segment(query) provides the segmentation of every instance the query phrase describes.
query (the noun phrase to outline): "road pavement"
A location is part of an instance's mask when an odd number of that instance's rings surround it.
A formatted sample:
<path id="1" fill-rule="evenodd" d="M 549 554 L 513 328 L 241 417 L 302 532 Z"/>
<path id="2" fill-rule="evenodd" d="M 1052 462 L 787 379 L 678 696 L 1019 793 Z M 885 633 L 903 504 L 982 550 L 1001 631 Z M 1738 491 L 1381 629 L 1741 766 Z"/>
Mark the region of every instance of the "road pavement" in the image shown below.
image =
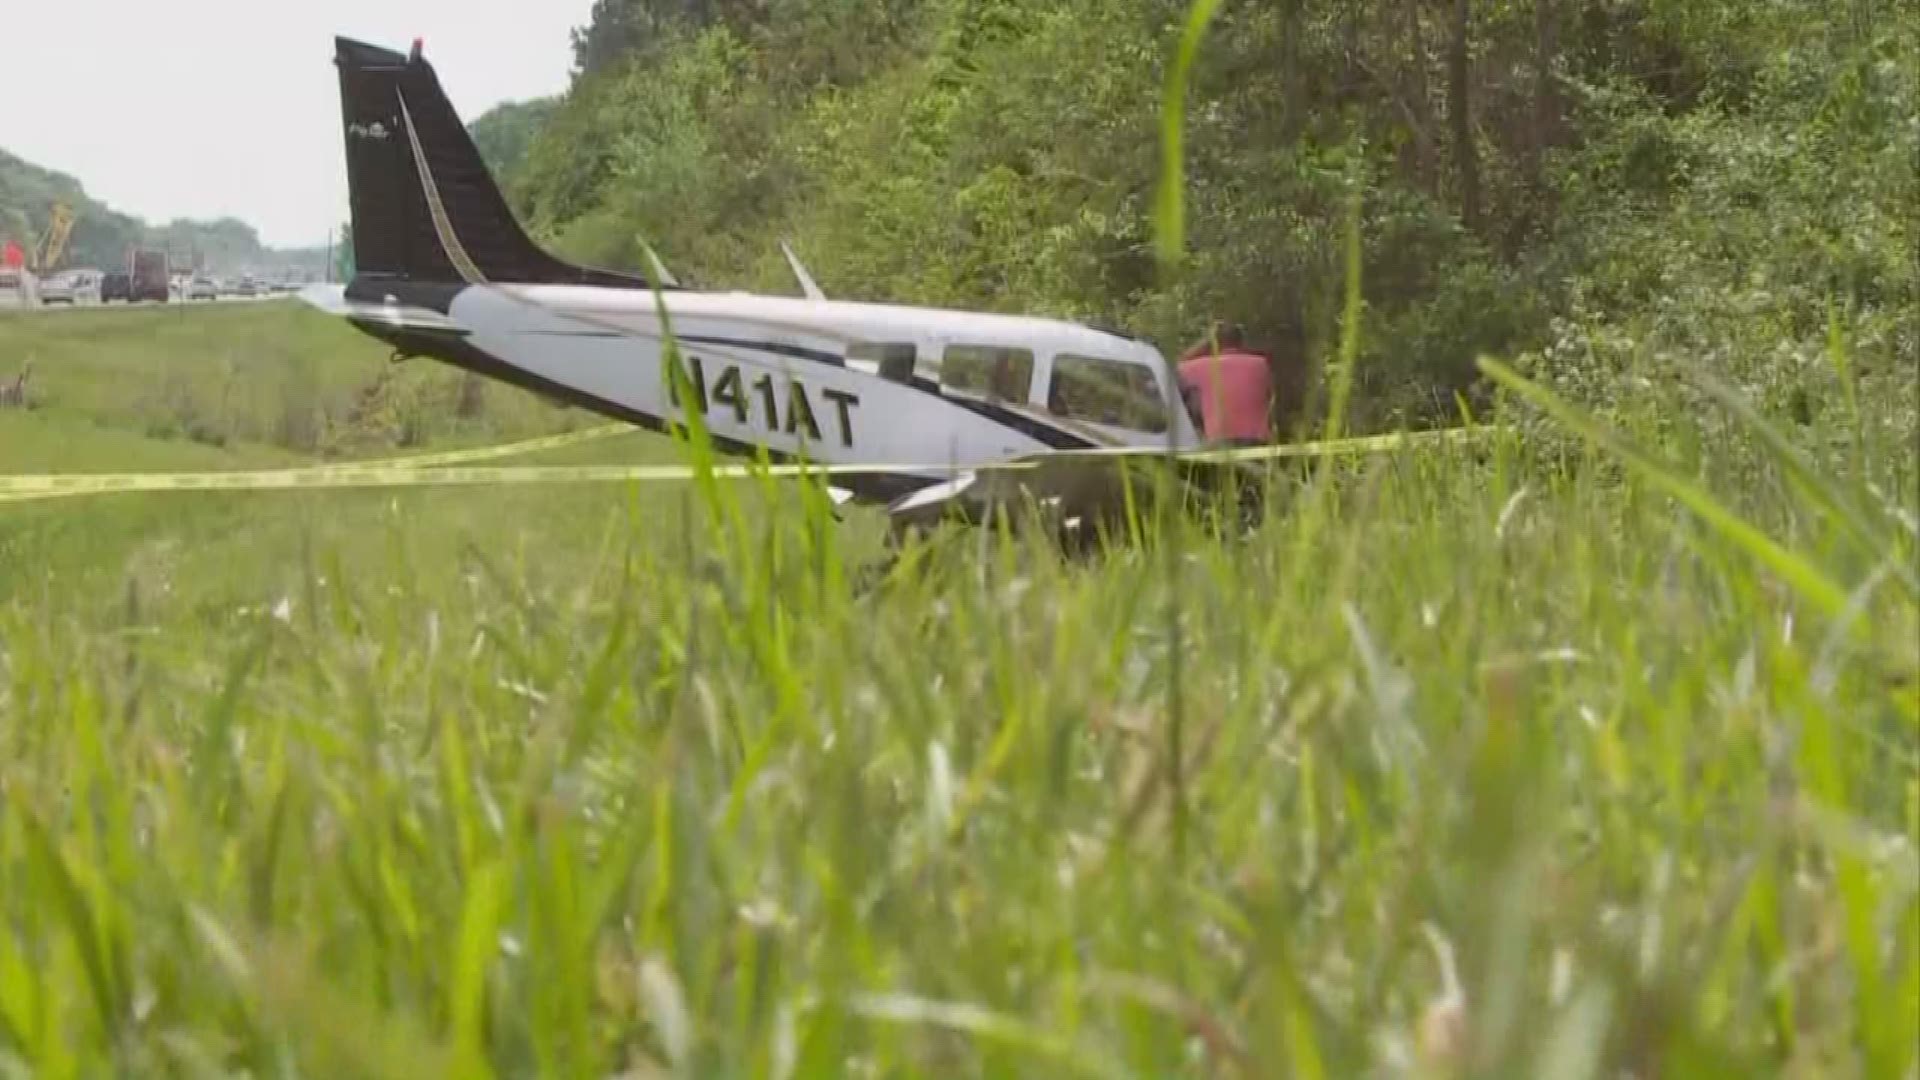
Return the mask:
<path id="1" fill-rule="evenodd" d="M 149 309 L 161 307 L 187 307 L 234 303 L 256 303 L 295 299 L 297 293 L 273 293 L 265 295 L 245 297 L 234 295 L 221 296 L 212 300 L 203 299 L 189 301 L 174 297 L 165 302 L 154 301 L 101 303 L 93 300 L 28 307 L 18 305 L 7 299 L 0 299 L 0 317 L 15 315 L 47 315 L 80 311 Z"/>

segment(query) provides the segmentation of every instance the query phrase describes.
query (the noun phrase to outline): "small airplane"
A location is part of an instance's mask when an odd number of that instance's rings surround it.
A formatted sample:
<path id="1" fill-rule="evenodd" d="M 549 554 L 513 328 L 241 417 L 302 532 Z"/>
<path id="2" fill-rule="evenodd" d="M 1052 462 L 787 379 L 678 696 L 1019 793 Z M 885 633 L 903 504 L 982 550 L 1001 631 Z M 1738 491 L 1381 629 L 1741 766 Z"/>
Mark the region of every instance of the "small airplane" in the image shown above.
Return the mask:
<path id="1" fill-rule="evenodd" d="M 431 358 L 655 431 L 683 430 L 696 412 L 718 452 L 820 465 L 839 501 L 883 502 L 898 521 L 920 521 L 1015 498 L 1090 499 L 1111 458 L 1171 453 L 1203 460 L 1209 453 L 1179 395 L 1175 372 L 1152 343 L 1064 320 L 828 299 L 789 246 L 781 245 L 804 295 L 791 297 L 683 288 L 650 251 L 651 276 L 572 265 L 541 249 L 518 223 L 416 40 L 409 55 L 337 37 L 355 271 L 350 283 L 309 289 L 302 297 L 391 346 L 397 358 Z M 1057 460 L 1094 463 L 1095 467 L 1017 471 L 981 484 L 984 472 Z M 669 335 L 682 365 L 679 378 L 668 377 Z"/>

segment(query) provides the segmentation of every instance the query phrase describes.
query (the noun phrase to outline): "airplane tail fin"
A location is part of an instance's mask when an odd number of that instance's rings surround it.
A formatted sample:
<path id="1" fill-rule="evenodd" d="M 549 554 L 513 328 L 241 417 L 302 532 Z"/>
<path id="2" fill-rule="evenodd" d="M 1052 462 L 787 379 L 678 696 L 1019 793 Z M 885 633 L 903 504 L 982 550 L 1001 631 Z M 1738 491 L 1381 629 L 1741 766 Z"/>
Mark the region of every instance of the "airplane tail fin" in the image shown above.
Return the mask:
<path id="1" fill-rule="evenodd" d="M 515 217 L 418 45 L 409 56 L 345 38 L 336 39 L 349 186 L 355 276 L 443 283 L 579 284 L 629 288 L 651 288 L 646 277 L 572 265 L 545 252 L 527 235 Z"/>

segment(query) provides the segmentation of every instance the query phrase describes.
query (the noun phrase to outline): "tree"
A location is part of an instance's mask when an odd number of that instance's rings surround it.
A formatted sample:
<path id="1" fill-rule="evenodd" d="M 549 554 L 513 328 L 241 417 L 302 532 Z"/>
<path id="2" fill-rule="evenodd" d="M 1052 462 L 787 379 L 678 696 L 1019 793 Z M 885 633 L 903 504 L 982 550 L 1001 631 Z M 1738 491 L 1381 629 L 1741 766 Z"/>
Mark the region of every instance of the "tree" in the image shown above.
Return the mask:
<path id="1" fill-rule="evenodd" d="M 341 224 L 334 237 L 333 260 L 330 269 L 334 280 L 341 282 L 350 282 L 355 274 L 355 266 L 351 222 Z"/>
<path id="2" fill-rule="evenodd" d="M 537 235 L 583 261 L 640 267 L 639 235 L 687 278 L 782 290 L 792 283 L 773 241 L 790 237 L 840 295 L 1049 313 L 1116 323 L 1178 349 L 1211 317 L 1233 318 L 1276 351 L 1324 359 L 1340 324 L 1344 208 L 1360 195 L 1366 319 L 1356 403 L 1364 413 L 1452 414 L 1483 350 L 1508 354 L 1545 343 L 1553 322 L 1579 305 L 1623 305 L 1654 292 L 1660 251 L 1679 261 L 1745 249 L 1714 232 L 1745 205 L 1771 202 L 1796 146 L 1833 133 L 1834 182 L 1864 219 L 1895 224 L 1777 268 L 1813 296 L 1841 281 L 1908 280 L 1912 271 L 1881 256 L 1904 238 L 1884 177 L 1912 176 L 1908 129 L 1880 119 L 1914 96 L 1891 42 L 1920 35 L 1920 7 L 1886 7 L 1877 21 L 1813 0 L 1754 5 L 1721 0 L 1288 0 L 1223 6 L 1204 48 L 1186 113 L 1190 272 L 1170 284 L 1154 273 L 1152 207 L 1159 166 L 1156 101 L 1188 0 L 599 0 L 577 40 L 582 70 L 516 160 L 509 116 L 486 125 L 487 152 Z M 1714 162 L 1718 203 L 1689 220 L 1701 243 L 1670 245 L 1662 232 Z M 1857 227 L 1810 189 L 1792 218 L 1807 236 L 1852 237 Z"/>
<path id="3" fill-rule="evenodd" d="M 1449 116 L 1453 139 L 1454 158 L 1459 182 L 1462 218 L 1470 232 L 1480 229 L 1480 188 L 1479 165 L 1473 137 L 1469 69 L 1470 0 L 1454 0 L 1451 37 L 1448 56 L 1449 82 Z"/>
<path id="4" fill-rule="evenodd" d="M 503 103 L 475 120 L 469 127 L 475 144 L 487 166 L 505 189 L 514 188 L 531 148 L 560 105 L 557 99 L 545 98 L 519 102 Z"/>

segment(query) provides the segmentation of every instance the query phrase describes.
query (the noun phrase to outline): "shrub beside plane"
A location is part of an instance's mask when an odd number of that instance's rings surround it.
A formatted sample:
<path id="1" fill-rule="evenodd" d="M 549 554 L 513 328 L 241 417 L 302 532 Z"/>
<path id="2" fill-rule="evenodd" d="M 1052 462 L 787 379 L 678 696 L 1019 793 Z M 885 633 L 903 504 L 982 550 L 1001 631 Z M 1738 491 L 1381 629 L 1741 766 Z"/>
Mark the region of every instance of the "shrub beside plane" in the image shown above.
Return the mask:
<path id="1" fill-rule="evenodd" d="M 563 262 L 537 245 L 517 221 L 416 41 L 409 55 L 338 37 L 336 55 L 343 116 L 355 272 L 348 284 L 312 288 L 302 297 L 391 346 L 397 359 L 425 356 L 655 431 L 675 430 L 697 410 L 716 451 L 819 465 L 840 500 L 887 503 L 897 523 L 953 513 L 976 518 L 982 499 L 1085 497 L 1090 474 L 1114 474 L 1113 457 L 1209 454 L 1178 394 L 1173 368 L 1153 345 L 1129 336 L 1057 319 L 827 299 L 789 247 L 784 250 L 804 295 L 792 297 L 684 288 L 654 258 L 651 275 L 617 272 Z M 668 379 L 669 334 L 682 365 L 680 378 Z M 1064 469 L 1068 458 L 1094 467 Z"/>

